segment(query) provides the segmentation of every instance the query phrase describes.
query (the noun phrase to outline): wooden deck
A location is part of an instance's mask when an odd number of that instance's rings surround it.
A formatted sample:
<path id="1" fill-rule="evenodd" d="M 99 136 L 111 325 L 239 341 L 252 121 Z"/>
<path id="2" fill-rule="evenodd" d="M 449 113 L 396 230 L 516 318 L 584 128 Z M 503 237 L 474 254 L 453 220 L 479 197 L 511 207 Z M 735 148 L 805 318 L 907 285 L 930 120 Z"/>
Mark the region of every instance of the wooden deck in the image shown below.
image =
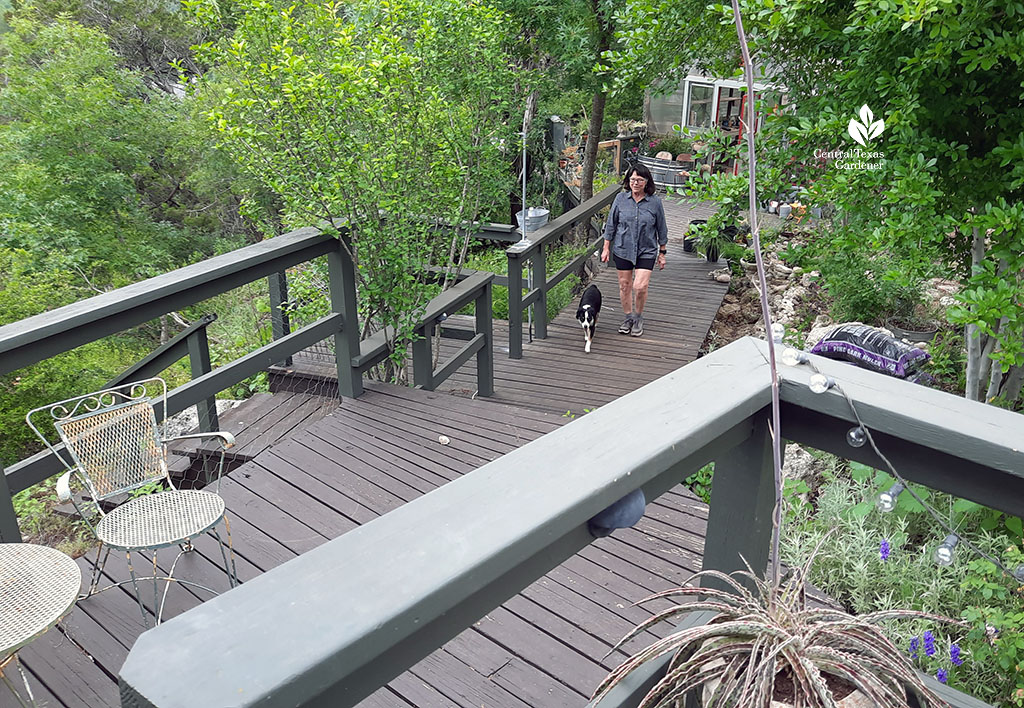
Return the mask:
<path id="1" fill-rule="evenodd" d="M 495 397 L 476 400 L 472 361 L 435 393 L 369 382 L 361 398 L 344 401 L 281 393 L 256 397 L 223 417 L 223 427 L 240 437 L 230 463 L 236 467 L 222 483 L 241 580 L 248 580 L 549 432 L 592 409 L 651 382 L 695 358 L 727 289 L 706 277 L 712 266 L 682 250 L 681 239 L 689 219 L 707 215 L 666 203 L 670 227 L 669 267 L 653 275 L 642 338 L 616 334 L 621 318 L 614 270 L 600 270 L 597 280 L 605 299 L 592 354 L 585 354 L 574 305 L 549 325 L 549 337 L 524 344 L 523 360 L 508 360 L 506 324 L 495 323 Z M 563 708 L 586 705 L 591 690 L 625 654 L 604 655 L 623 634 L 650 614 L 631 604 L 654 592 L 680 584 L 700 565 L 708 509 L 682 486 L 651 503 L 639 525 L 596 541 L 360 704 L 368 708 L 449 707 L 480 708 Z M 81 602 L 64 622 L 20 652 L 40 706 L 118 706 L 117 673 L 143 626 L 134 596 L 119 587 Z M 204 536 L 178 564 L 175 574 L 225 591 L 227 584 L 215 540 Z M 206 600 L 205 593 L 174 584 L 167 596 L 166 617 L 172 617 Z M 329 381 L 329 371 L 313 355 L 296 358 L 294 370 Z M 112 557 L 107 565 L 110 579 L 128 578 L 125 559 Z M 177 450 L 179 467 L 203 455 L 198 450 Z M 0 708 L 17 705 L 11 696 L 0 689 Z M 175 555 L 167 549 L 158 558 L 165 569 Z"/>
<path id="2" fill-rule="evenodd" d="M 372 382 L 362 398 L 343 401 L 341 407 L 293 436 L 263 450 L 223 481 L 221 492 L 227 501 L 240 576 L 244 581 L 384 513 L 570 421 L 565 417 Z M 614 642 L 647 613 L 630 605 L 645 595 L 681 583 L 700 563 L 707 508 L 681 487 L 651 504 L 641 524 L 598 541 L 493 612 L 364 702 L 364 706 L 485 706 L 517 708 L 583 706 L 590 691 L 622 654 L 603 658 Z M 114 589 L 81 602 L 60 627 L 21 651 L 42 706 L 117 706 L 116 675 L 143 624 L 133 596 L 123 589 Z M 198 552 L 181 558 L 176 574 L 223 589 L 227 588 L 215 542 L 206 536 L 196 543 Z M 168 618 L 205 600 L 203 592 L 173 585 L 166 602 Z M 107 568 L 111 578 L 127 578 L 124 560 L 112 556 Z M 0 691 L 0 707 L 16 705 L 11 697 Z M 161 566 L 169 564 L 174 555 L 167 550 L 158 558 Z M 451 439 L 446 446 L 438 441 L 442 434 Z"/>

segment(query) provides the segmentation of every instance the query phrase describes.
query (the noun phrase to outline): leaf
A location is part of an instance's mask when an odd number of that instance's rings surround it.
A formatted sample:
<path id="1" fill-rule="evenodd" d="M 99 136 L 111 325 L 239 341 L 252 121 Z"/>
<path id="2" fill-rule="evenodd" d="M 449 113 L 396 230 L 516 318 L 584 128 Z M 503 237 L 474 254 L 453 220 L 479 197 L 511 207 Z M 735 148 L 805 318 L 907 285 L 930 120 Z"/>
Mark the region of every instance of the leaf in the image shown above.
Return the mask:
<path id="1" fill-rule="evenodd" d="M 871 467 L 860 462 L 851 462 L 850 466 L 851 470 L 851 477 L 858 482 L 862 482 L 869 478 L 875 470 Z"/>
<path id="2" fill-rule="evenodd" d="M 868 515 L 874 508 L 874 504 L 868 500 L 857 504 L 851 507 L 844 512 L 844 515 L 848 518 L 862 518 Z"/>
<path id="3" fill-rule="evenodd" d="M 953 512 L 966 515 L 980 510 L 984 508 L 982 505 L 967 499 L 957 499 L 953 505 Z"/>
<path id="4" fill-rule="evenodd" d="M 1007 517 L 1004 524 L 1008 530 L 1009 530 L 1018 537 L 1024 536 L 1024 525 L 1020 517 Z"/>

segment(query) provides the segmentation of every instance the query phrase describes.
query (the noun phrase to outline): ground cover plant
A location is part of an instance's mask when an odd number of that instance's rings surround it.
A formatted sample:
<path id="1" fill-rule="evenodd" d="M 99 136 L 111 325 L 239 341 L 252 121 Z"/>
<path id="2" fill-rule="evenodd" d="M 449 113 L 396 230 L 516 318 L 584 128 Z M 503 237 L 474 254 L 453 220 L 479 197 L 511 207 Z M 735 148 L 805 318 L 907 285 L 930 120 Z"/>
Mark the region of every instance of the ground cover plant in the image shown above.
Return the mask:
<path id="1" fill-rule="evenodd" d="M 952 566 L 937 566 L 932 555 L 944 534 L 924 508 L 906 493 L 899 495 L 895 511 L 883 514 L 874 507 L 879 492 L 892 485 L 892 477 L 857 463 L 846 463 L 827 456 L 822 483 L 808 502 L 806 486 L 793 485 L 787 491 L 787 524 L 781 547 L 786 563 L 800 564 L 817 548 L 817 557 L 809 575 L 812 583 L 847 610 L 861 615 L 897 606 L 957 618 L 966 623 L 961 627 L 922 621 L 884 625 L 887 635 L 923 670 L 951 686 L 998 706 L 1021 705 L 1024 698 L 1024 676 L 1019 667 L 1024 658 L 1024 615 L 1021 611 L 1020 584 L 960 545 Z M 945 517 L 963 538 L 1013 569 L 1022 561 L 1021 520 L 919 486 L 914 489 Z"/>

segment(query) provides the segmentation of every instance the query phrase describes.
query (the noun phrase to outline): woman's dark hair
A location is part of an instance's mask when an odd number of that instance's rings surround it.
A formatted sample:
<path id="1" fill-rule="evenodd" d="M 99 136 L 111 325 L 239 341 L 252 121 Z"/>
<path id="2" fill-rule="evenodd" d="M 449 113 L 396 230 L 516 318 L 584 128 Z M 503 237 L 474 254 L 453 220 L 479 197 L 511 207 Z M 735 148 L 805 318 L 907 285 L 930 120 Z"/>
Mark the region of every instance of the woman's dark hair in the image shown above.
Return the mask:
<path id="1" fill-rule="evenodd" d="M 655 194 L 656 186 L 652 174 L 646 166 L 640 163 L 631 166 L 627 169 L 623 179 L 623 188 L 627 191 L 631 191 L 629 180 L 635 174 L 645 179 L 645 191 L 648 196 Z"/>

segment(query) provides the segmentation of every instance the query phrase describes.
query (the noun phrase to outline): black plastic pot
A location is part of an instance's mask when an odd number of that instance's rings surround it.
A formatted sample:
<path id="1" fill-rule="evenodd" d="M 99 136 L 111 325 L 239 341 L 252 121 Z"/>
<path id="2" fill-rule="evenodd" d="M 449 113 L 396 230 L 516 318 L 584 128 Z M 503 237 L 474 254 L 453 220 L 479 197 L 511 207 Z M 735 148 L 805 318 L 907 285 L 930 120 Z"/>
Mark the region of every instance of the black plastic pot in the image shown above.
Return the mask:
<path id="1" fill-rule="evenodd" d="M 706 250 L 705 256 L 707 261 L 713 263 L 718 262 L 720 254 L 718 246 L 709 246 Z"/>

